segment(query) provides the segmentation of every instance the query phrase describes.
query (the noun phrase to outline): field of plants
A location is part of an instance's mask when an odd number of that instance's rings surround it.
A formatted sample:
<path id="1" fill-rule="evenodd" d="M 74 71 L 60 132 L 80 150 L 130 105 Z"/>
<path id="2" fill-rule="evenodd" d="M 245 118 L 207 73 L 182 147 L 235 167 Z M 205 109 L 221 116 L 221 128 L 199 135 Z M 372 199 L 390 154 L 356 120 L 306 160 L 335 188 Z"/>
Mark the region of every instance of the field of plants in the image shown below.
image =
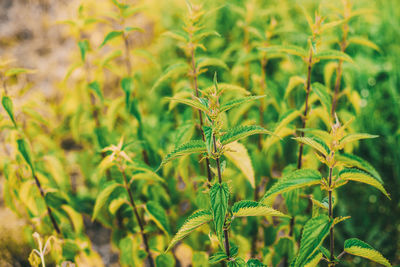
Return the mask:
<path id="1" fill-rule="evenodd" d="M 0 4 L 0 88 L 1 92 L 0 139 L 0 266 L 111 266 L 182 267 L 225 266 L 229 267 L 400 266 L 400 2 L 396 0 L 279 0 L 274 1 L 252 0 L 2 0 Z"/>

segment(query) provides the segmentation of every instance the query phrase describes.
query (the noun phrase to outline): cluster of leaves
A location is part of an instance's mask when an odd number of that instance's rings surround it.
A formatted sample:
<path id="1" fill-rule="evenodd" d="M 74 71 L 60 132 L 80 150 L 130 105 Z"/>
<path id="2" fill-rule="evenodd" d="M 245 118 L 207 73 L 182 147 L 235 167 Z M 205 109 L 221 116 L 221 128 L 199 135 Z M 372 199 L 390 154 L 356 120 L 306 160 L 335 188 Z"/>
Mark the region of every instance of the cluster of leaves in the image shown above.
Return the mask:
<path id="1" fill-rule="evenodd" d="M 1 163 L 5 204 L 31 224 L 27 233 L 33 245 L 32 232 L 50 235 L 56 245 L 50 254 L 57 263 L 102 266 L 100 256 L 93 248 L 91 231 L 111 231 L 110 242 L 119 253 L 119 261 L 122 266 L 174 266 L 188 262 L 194 266 L 207 266 L 221 263 L 228 266 L 316 266 L 324 260 L 329 266 L 349 263 L 352 255 L 367 259 L 385 266 L 391 266 L 388 260 L 370 245 L 356 238 L 343 239 L 340 233 L 352 213 L 334 217 L 334 208 L 342 205 L 343 186 L 355 182 L 371 185 L 390 199 L 380 175 L 367 160 L 353 154 L 360 140 L 378 136 L 359 132 L 351 123 L 360 111 L 360 97 L 351 74 L 357 63 L 357 56 L 368 50 L 379 52 L 378 45 L 358 35 L 352 23 L 369 16 L 370 9 L 354 8 L 349 1 L 336 4 L 293 6 L 291 1 L 282 1 L 276 6 L 256 0 L 228 2 L 215 1 L 202 5 L 187 1 L 185 10 L 182 3 L 146 2 L 143 6 L 112 0 L 105 7 L 88 0 L 79 8 L 77 19 L 64 21 L 77 43 L 76 55 L 54 99 L 46 99 L 42 96 L 28 95 L 34 102 L 24 102 L 17 97 L 18 81 L 31 74 L 31 70 L 10 67 L 11 62 L 1 62 L 0 69 L 3 90 L 2 105 L 9 119 L 1 120 L 6 157 Z M 43 248 L 39 235 L 35 234 L 40 250 L 34 249 L 29 259 L 33 266 L 44 265 L 49 240 Z M 151 33 L 151 14 L 156 14 L 167 31 L 155 27 Z M 348 55 L 347 49 L 357 45 L 365 48 Z M 103 35 L 100 42 L 91 36 L 99 31 Z M 162 10 L 157 14 L 156 5 Z"/>

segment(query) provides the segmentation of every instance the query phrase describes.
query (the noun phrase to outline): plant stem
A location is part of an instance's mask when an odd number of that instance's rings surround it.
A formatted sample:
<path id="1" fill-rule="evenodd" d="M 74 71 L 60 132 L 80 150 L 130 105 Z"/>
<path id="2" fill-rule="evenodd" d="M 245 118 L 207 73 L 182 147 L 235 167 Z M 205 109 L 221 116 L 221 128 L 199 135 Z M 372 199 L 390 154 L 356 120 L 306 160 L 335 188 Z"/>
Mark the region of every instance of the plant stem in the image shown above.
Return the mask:
<path id="1" fill-rule="evenodd" d="M 328 182 L 329 186 L 328 196 L 329 200 L 329 218 L 332 219 L 333 217 L 333 213 L 332 196 L 332 192 L 331 188 L 332 182 L 332 173 L 333 167 L 330 167 L 329 170 L 329 178 Z M 334 262 L 333 264 L 334 258 L 334 232 L 333 225 L 330 230 L 330 261 L 329 266 L 334 266 Z"/>
<path id="2" fill-rule="evenodd" d="M 224 228 L 225 249 L 225 252 L 229 260 L 230 254 L 229 239 L 228 230 Z M 216 160 L 218 176 L 218 181 L 220 185 L 222 182 L 222 175 L 220 165 L 220 159 L 218 155 L 215 160 Z M 217 153 L 217 148 L 215 135 L 213 135 L 213 142 L 214 152 Z"/>
<path id="3" fill-rule="evenodd" d="M 130 203 L 135 215 L 137 221 L 139 225 L 141 234 L 145 248 L 146 251 L 148 255 L 148 260 L 150 267 L 155 267 L 154 261 L 149 248 L 148 241 L 146 234 L 144 232 L 144 225 L 142 220 L 138 212 L 138 210 L 133 197 L 131 190 L 130 191 L 128 180 L 124 169 L 119 165 L 119 168 L 123 176 L 124 180 L 124 185 L 129 197 Z"/>
<path id="4" fill-rule="evenodd" d="M 193 88 L 195 92 L 197 98 L 199 98 L 199 93 L 198 86 L 196 65 L 195 56 L 195 50 L 194 46 L 190 41 L 191 47 L 192 45 L 191 52 L 191 64 L 192 68 L 193 84 Z M 203 141 L 205 141 L 205 137 L 203 129 L 203 122 L 202 113 L 199 109 L 198 111 L 200 123 L 200 129 L 202 136 Z M 212 175 L 210 167 L 210 163 L 208 158 L 206 158 L 206 162 L 207 176 L 209 182 L 211 182 L 212 178 Z M 191 39 L 191 34 L 190 37 Z"/>
<path id="5" fill-rule="evenodd" d="M 41 196 L 43 199 L 45 203 L 47 211 L 52 223 L 53 227 L 57 233 L 58 234 L 60 234 L 60 229 L 55 219 L 51 209 L 48 205 L 45 199 L 45 196 L 44 191 L 38 178 L 36 175 L 37 174 L 32 173 L 33 177 L 40 192 Z"/>
<path id="6" fill-rule="evenodd" d="M 307 117 L 308 113 L 308 103 L 310 91 L 311 78 L 312 64 L 312 56 L 313 56 L 312 52 L 312 48 L 310 48 L 308 63 L 307 80 L 306 88 L 306 92 L 305 107 L 303 115 L 302 128 L 305 128 L 306 126 Z M 302 161 L 303 149 L 304 145 L 302 142 L 300 145 L 298 157 L 298 161 L 297 168 L 300 169 L 301 169 L 302 165 Z M 304 137 L 304 133 L 302 130 L 301 135 L 301 137 Z"/>

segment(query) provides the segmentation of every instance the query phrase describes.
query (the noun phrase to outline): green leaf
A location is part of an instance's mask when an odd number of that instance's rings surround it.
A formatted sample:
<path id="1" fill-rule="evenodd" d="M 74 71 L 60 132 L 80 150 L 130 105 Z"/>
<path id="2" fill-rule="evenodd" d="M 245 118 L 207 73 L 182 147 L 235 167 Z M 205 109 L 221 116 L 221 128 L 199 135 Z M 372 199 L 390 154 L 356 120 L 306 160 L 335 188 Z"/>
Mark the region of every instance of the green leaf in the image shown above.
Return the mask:
<path id="1" fill-rule="evenodd" d="M 104 101 L 103 95 L 101 90 L 100 85 L 97 81 L 95 81 L 88 84 L 89 89 L 93 90 L 98 97 L 99 97 L 101 101 Z"/>
<path id="2" fill-rule="evenodd" d="M 383 180 L 379 174 L 372 165 L 363 159 L 357 156 L 351 154 L 343 153 L 342 154 L 336 153 L 335 156 L 335 160 L 340 163 L 347 167 L 355 167 L 369 173 L 376 178 L 379 182 L 383 184 Z"/>
<path id="3" fill-rule="evenodd" d="M 229 69 L 225 62 L 220 59 L 216 58 L 201 58 L 199 59 L 198 60 L 197 67 L 200 71 L 203 68 L 211 66 L 218 67 L 220 67 L 227 70 Z"/>
<path id="4" fill-rule="evenodd" d="M 134 248 L 134 241 L 130 236 L 126 236 L 126 237 L 120 240 L 118 246 L 119 244 L 120 254 L 120 260 L 121 264 L 130 265 L 134 265 L 134 252 L 133 254 Z"/>
<path id="5" fill-rule="evenodd" d="M 187 73 L 188 69 L 188 65 L 185 63 L 179 63 L 175 64 L 166 69 L 166 70 L 157 80 L 154 84 L 151 90 L 151 91 L 157 89 L 162 83 L 176 75 L 181 75 Z"/>
<path id="6" fill-rule="evenodd" d="M 221 251 L 219 251 L 215 253 L 211 256 L 210 257 L 208 262 L 210 263 L 208 264 L 216 264 L 224 260 L 228 259 L 228 257 L 225 252 Z"/>
<path id="7" fill-rule="evenodd" d="M 146 204 L 146 210 L 150 217 L 160 229 L 164 231 L 168 236 L 170 232 L 170 227 L 169 223 L 168 218 L 165 211 L 157 202 L 153 201 L 148 201 Z"/>
<path id="8" fill-rule="evenodd" d="M 299 142 L 307 145 L 310 146 L 321 153 L 323 155 L 326 157 L 327 156 L 330 154 L 330 150 L 328 146 L 321 140 L 319 138 L 301 137 L 292 138 Z"/>
<path id="9" fill-rule="evenodd" d="M 174 267 L 175 265 L 175 260 L 173 256 L 169 254 L 161 254 L 157 256 L 155 262 L 156 260 L 156 266 L 159 267 Z"/>
<path id="10" fill-rule="evenodd" d="M 190 106 L 194 108 L 202 111 L 206 113 L 208 113 L 208 107 L 203 104 L 198 100 L 189 99 L 181 98 L 166 98 L 172 101 L 176 101 L 176 102 L 184 104 Z"/>
<path id="11" fill-rule="evenodd" d="M 122 35 L 123 33 L 123 31 L 112 31 L 108 33 L 104 39 L 101 45 L 100 44 L 100 48 L 104 46 L 107 43 L 113 39 L 117 37 Z"/>
<path id="12" fill-rule="evenodd" d="M 302 48 L 298 46 L 290 45 L 275 45 L 277 46 L 273 46 L 258 48 L 262 51 L 266 51 L 265 52 L 274 54 L 277 53 L 285 53 L 302 57 L 304 58 L 307 57 L 307 52 Z"/>
<path id="13" fill-rule="evenodd" d="M 220 37 L 220 34 L 217 32 L 213 30 L 205 29 L 201 30 L 200 30 L 195 33 L 192 38 L 192 42 L 196 42 L 200 41 L 205 38 L 209 36 L 215 36 Z"/>
<path id="14" fill-rule="evenodd" d="M 127 109 L 129 109 L 130 105 L 130 98 L 132 93 L 134 89 L 133 82 L 133 78 L 129 77 L 124 77 L 121 81 L 121 87 L 125 93 L 125 104 Z"/>
<path id="15" fill-rule="evenodd" d="M 255 201 L 243 200 L 245 201 L 240 201 L 235 203 L 232 208 L 232 210 L 233 216 L 237 217 L 258 216 L 267 216 L 286 217 L 290 217 L 280 212 L 261 203 L 259 203 Z"/>
<path id="16" fill-rule="evenodd" d="M 302 267 L 306 265 L 304 264 L 310 263 L 309 259 L 313 256 L 329 233 L 331 227 L 333 223 L 333 220 L 330 220 L 328 216 L 324 215 L 320 215 L 309 220 L 305 225 L 303 231 L 299 252 L 297 257 L 295 258 L 294 267 Z"/>
<path id="17" fill-rule="evenodd" d="M 383 184 L 381 181 L 372 175 L 364 171 L 358 169 L 352 168 L 351 169 L 345 168 L 339 172 L 339 178 L 348 181 L 355 181 L 363 183 L 368 184 L 378 189 L 385 195 L 390 199 L 390 197 L 386 190 L 384 189 Z"/>
<path id="18" fill-rule="evenodd" d="M 329 59 L 346 61 L 349 62 L 353 62 L 352 58 L 350 56 L 343 52 L 336 50 L 325 50 L 319 52 L 314 55 L 314 59 L 321 60 L 325 60 Z"/>
<path id="19" fill-rule="evenodd" d="M 2 99 L 2 104 L 4 108 L 9 116 L 15 127 L 16 129 L 17 127 L 16 122 L 14 117 L 13 108 L 13 103 L 10 97 L 7 96 L 3 96 Z"/>
<path id="20" fill-rule="evenodd" d="M 267 267 L 267 265 L 265 265 L 257 259 L 249 259 L 247 262 L 247 267 Z"/>
<path id="21" fill-rule="evenodd" d="M 78 42 L 79 50 L 80 48 L 81 60 L 84 61 L 85 61 L 85 58 L 86 54 L 90 49 L 89 41 L 87 40 L 82 40 Z"/>
<path id="22" fill-rule="evenodd" d="M 229 267 L 246 267 L 246 263 L 242 258 L 238 257 L 228 262 L 227 265 Z"/>
<path id="23" fill-rule="evenodd" d="M 380 137 L 377 135 L 373 135 L 365 133 L 352 133 L 354 134 L 349 134 L 344 137 L 340 140 L 340 147 L 343 148 L 346 144 L 360 140 L 364 139 L 368 139 Z"/>
<path id="24" fill-rule="evenodd" d="M 8 77 L 24 73 L 33 73 L 34 71 L 35 70 L 31 70 L 23 68 L 12 68 L 5 71 L 4 76 Z"/>
<path id="25" fill-rule="evenodd" d="M 125 32 L 127 32 L 127 33 L 135 31 L 144 32 L 144 29 L 139 27 L 133 27 L 129 26 L 124 28 Z"/>
<path id="26" fill-rule="evenodd" d="M 264 204 L 270 202 L 271 198 L 279 194 L 290 191 L 295 189 L 313 185 L 319 184 L 322 178 L 321 174 L 318 171 L 310 169 L 301 169 L 290 173 L 280 179 L 267 191 L 263 197 L 260 202 Z"/>
<path id="27" fill-rule="evenodd" d="M 212 127 L 207 126 L 203 126 L 203 130 L 205 139 L 206 146 L 208 154 L 209 155 L 213 154 L 212 153 L 213 147 L 213 131 Z"/>
<path id="28" fill-rule="evenodd" d="M 242 104 L 247 103 L 251 101 L 265 97 L 265 95 L 261 95 L 263 96 L 252 96 L 236 99 L 229 101 L 225 103 L 220 106 L 220 112 L 223 112 L 228 110 L 234 107 Z"/>
<path id="29" fill-rule="evenodd" d="M 312 90 L 318 97 L 321 103 L 325 108 L 329 114 L 330 114 L 332 107 L 332 100 L 328 90 L 323 84 L 317 82 L 312 84 Z"/>
<path id="30" fill-rule="evenodd" d="M 97 197 L 96 200 L 93 211 L 92 220 L 93 221 L 96 219 L 100 210 L 104 205 L 108 199 L 112 192 L 113 194 L 114 190 L 122 185 L 117 183 L 113 181 L 110 181 L 100 193 Z"/>
<path id="31" fill-rule="evenodd" d="M 33 174 L 35 171 L 35 169 L 33 164 L 32 155 L 30 148 L 27 142 L 23 139 L 19 139 L 17 140 L 18 148 L 19 152 L 21 153 L 24 159 L 30 167 L 30 168 Z"/>
<path id="32" fill-rule="evenodd" d="M 376 44 L 369 40 L 365 38 L 359 36 L 356 36 L 349 38 L 347 42 L 349 43 L 347 44 L 355 44 L 365 46 L 373 49 L 377 51 L 380 51 L 380 49 Z"/>
<path id="33" fill-rule="evenodd" d="M 365 258 L 378 263 L 384 266 L 391 267 L 391 265 L 387 259 L 379 252 L 374 249 L 373 247 L 366 243 L 356 238 L 353 238 L 346 240 L 344 244 L 344 250 L 346 253 Z"/>
<path id="34" fill-rule="evenodd" d="M 221 184 L 217 183 L 210 188 L 210 200 L 213 217 L 214 224 L 216 233 L 222 247 L 224 243 L 223 240 L 223 230 L 226 216 L 228 208 L 229 194 L 228 184 L 224 183 Z"/>
<path id="35" fill-rule="evenodd" d="M 256 134 L 272 134 L 271 132 L 258 125 L 252 125 L 250 126 L 239 126 L 228 130 L 226 134 L 223 135 L 220 139 L 221 143 L 224 145 L 228 144 L 233 142 L 247 137 Z"/>
<path id="36" fill-rule="evenodd" d="M 185 43 L 189 41 L 189 37 L 187 33 L 183 31 L 168 31 L 161 34 L 164 36 L 170 37 L 178 41 L 184 42 Z"/>
<path id="37" fill-rule="evenodd" d="M 167 249 L 166 248 L 166 252 L 170 250 L 177 242 L 181 240 L 192 232 L 197 228 L 211 221 L 213 217 L 211 211 L 207 210 L 199 210 L 194 213 L 189 217 L 186 220 L 182 226 L 178 231 L 171 241 Z"/>
<path id="38" fill-rule="evenodd" d="M 188 142 L 187 142 L 179 146 L 167 155 L 163 160 L 159 168 L 161 167 L 170 161 L 178 157 L 195 153 L 202 153 L 207 152 L 207 149 L 205 143 L 201 140 L 193 140 Z"/>

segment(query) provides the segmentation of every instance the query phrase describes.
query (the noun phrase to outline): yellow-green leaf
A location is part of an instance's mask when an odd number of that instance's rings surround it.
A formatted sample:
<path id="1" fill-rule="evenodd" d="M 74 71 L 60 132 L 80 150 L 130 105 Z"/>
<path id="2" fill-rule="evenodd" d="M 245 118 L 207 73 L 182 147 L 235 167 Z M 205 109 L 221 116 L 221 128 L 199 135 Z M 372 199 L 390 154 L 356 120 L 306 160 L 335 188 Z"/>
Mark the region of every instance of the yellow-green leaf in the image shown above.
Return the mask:
<path id="1" fill-rule="evenodd" d="M 238 217 L 259 216 L 266 216 L 285 217 L 290 217 L 280 212 L 261 203 L 255 202 L 257 201 L 253 201 L 243 200 L 245 201 L 240 201 L 235 203 L 232 208 L 232 210 L 233 216 Z"/>
<path id="2" fill-rule="evenodd" d="M 378 263 L 382 265 L 387 267 L 391 267 L 392 266 L 388 260 L 379 252 L 374 249 L 373 247 L 366 243 L 356 238 L 352 238 L 347 240 L 346 239 L 344 246 L 344 250 L 346 253 L 365 258 Z"/>
<path id="3" fill-rule="evenodd" d="M 237 142 L 233 142 L 225 146 L 226 150 L 225 149 L 224 156 L 225 156 L 231 161 L 239 168 L 250 183 L 253 188 L 255 188 L 255 181 L 254 170 L 253 168 L 251 159 L 249 155 L 245 146 Z"/>

